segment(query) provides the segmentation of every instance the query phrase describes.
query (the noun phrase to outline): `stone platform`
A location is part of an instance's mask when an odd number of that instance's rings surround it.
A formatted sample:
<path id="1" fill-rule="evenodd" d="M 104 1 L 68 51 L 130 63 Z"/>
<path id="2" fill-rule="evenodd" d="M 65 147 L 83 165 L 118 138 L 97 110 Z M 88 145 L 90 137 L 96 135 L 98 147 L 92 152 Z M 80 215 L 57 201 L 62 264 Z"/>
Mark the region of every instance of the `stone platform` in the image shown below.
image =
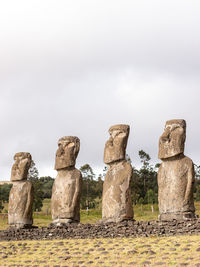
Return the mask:
<path id="1" fill-rule="evenodd" d="M 94 224 L 72 224 L 60 226 L 59 227 L 52 225 L 48 227 L 35 228 L 29 229 L 9 229 L 0 231 L 0 241 L 21 240 L 41 240 L 64 239 L 75 239 L 98 238 L 137 237 L 165 236 L 184 235 L 200 234 L 200 219 L 194 219 L 196 220 L 178 221 L 168 221 L 164 222 L 156 221 L 124 221 L 120 223 Z"/>

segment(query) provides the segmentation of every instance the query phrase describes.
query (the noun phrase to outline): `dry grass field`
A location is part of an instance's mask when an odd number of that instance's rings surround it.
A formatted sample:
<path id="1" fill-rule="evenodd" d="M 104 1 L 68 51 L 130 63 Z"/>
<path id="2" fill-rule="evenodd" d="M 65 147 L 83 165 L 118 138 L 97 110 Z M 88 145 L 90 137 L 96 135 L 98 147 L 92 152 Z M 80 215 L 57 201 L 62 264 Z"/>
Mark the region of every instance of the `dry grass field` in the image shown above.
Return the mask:
<path id="1" fill-rule="evenodd" d="M 200 236 L 179 236 L 177 237 L 157 237 L 147 238 L 93 239 L 77 240 L 79 239 L 67 240 L 43 241 L 20 241 L 0 242 L 0 266 L 62 266 L 113 266 L 200 266 Z"/>

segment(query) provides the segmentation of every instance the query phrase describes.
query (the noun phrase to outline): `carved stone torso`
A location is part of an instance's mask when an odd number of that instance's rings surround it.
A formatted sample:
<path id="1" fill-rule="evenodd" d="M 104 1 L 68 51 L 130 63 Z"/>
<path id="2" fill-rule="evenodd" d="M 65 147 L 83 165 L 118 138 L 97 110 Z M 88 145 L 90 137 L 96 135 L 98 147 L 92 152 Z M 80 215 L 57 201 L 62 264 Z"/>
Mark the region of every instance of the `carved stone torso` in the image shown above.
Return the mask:
<path id="1" fill-rule="evenodd" d="M 8 223 L 12 225 L 18 224 L 18 225 L 22 224 L 26 225 L 27 224 L 31 225 L 33 223 L 32 214 L 33 194 L 33 186 L 31 182 L 26 180 L 22 180 L 22 181 L 13 182 L 13 184 L 9 197 L 8 218 Z"/>
<path id="2" fill-rule="evenodd" d="M 103 187 L 102 211 L 102 218 L 111 221 L 119 221 L 125 219 L 133 219 L 133 210 L 131 198 L 130 184 L 132 175 L 132 165 L 124 160 L 124 161 L 117 162 L 111 165 L 106 175 Z"/>
<path id="3" fill-rule="evenodd" d="M 158 185 L 159 191 L 158 195 L 159 199 L 159 207 L 160 213 L 169 213 L 190 212 L 194 212 L 193 192 L 194 174 L 194 169 L 192 160 L 184 155 L 180 155 L 174 159 L 163 160 L 163 161 L 159 169 L 158 176 Z"/>
<path id="4" fill-rule="evenodd" d="M 52 218 L 53 220 L 60 219 L 71 219 L 75 221 L 80 221 L 80 203 L 81 187 L 82 179 L 81 172 L 75 168 L 68 170 L 59 170 L 53 186 L 52 193 L 52 201 L 51 199 L 52 207 L 51 205 L 52 213 Z"/>

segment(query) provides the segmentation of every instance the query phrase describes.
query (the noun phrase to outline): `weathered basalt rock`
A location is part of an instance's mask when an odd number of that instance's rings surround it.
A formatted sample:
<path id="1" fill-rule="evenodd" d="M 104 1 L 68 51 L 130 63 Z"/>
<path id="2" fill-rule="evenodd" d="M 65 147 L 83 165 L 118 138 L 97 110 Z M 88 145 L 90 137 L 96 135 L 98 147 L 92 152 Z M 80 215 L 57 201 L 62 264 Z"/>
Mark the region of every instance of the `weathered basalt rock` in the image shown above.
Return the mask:
<path id="1" fill-rule="evenodd" d="M 103 188 L 102 207 L 102 222 L 117 222 L 125 220 L 133 220 L 133 209 L 132 205 L 131 196 L 130 186 L 132 175 L 132 167 L 130 163 L 125 160 L 126 149 L 129 132 L 129 125 L 114 125 L 109 129 L 110 137 L 105 146 L 104 153 L 104 162 L 109 165 L 108 171 L 105 177 Z"/>
<path id="2" fill-rule="evenodd" d="M 160 138 L 159 143 L 159 157 L 162 161 L 161 165 L 158 172 L 158 196 L 160 216 L 160 220 L 186 219 L 195 217 L 195 210 L 193 196 L 194 172 L 194 168 L 192 160 L 184 155 L 184 146 L 186 135 L 186 122 L 183 120 L 171 120 L 166 122 L 166 124 L 164 132 Z"/>
<path id="3" fill-rule="evenodd" d="M 18 229 L 0 230 L 0 241 L 23 240 L 42 240 L 65 239 L 76 239 L 101 238 L 134 237 L 141 237 L 164 236 L 187 235 L 195 235 L 200 234 L 200 219 L 191 219 L 189 220 L 184 220 L 178 221 L 174 220 L 169 222 L 165 221 L 130 221 L 130 220 L 117 223 L 93 224 L 79 224 L 75 223 L 69 224 L 62 224 L 59 226 L 52 224 L 48 227 L 35 228 L 31 229 Z"/>
<path id="4" fill-rule="evenodd" d="M 65 223 L 80 222 L 80 201 L 82 180 L 82 176 L 80 171 L 75 168 L 76 158 L 78 154 L 80 146 L 80 141 L 77 137 L 67 136 L 59 139 L 58 144 L 59 147 L 56 154 L 55 168 L 58 172 L 57 176 L 53 185 L 52 193 L 51 206 L 53 224 L 59 225 Z"/>
<path id="5" fill-rule="evenodd" d="M 32 215 L 33 195 L 34 195 L 32 182 L 27 181 L 27 176 L 31 163 L 31 154 L 24 152 L 16 153 L 14 157 L 15 162 L 13 165 L 11 172 L 11 180 L 13 184 L 9 197 L 8 214 L 8 222 L 11 227 L 23 228 L 24 227 L 31 227 L 33 222 Z"/>

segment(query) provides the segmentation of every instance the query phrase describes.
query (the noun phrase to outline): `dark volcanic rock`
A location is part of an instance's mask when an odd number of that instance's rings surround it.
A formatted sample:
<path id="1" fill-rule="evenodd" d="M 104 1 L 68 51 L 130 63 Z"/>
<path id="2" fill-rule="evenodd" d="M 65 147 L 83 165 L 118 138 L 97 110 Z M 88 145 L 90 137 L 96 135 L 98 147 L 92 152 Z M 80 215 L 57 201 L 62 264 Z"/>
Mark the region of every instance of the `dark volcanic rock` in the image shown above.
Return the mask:
<path id="1" fill-rule="evenodd" d="M 0 230 L 0 241 L 21 240 L 39 240 L 62 239 L 68 239 L 73 238 L 77 239 L 94 238 L 113 238 L 120 237 L 159 236 L 170 236 L 174 235 L 195 234 L 200 234 L 200 219 L 193 219 L 195 220 L 179 221 L 172 221 L 168 222 L 152 221 L 146 222 L 140 221 L 126 221 L 118 223 L 82 224 L 73 223 L 68 225 L 56 226 L 51 224 L 47 227 L 36 228 L 28 229 L 18 229 L 12 228 L 5 230 Z"/>

